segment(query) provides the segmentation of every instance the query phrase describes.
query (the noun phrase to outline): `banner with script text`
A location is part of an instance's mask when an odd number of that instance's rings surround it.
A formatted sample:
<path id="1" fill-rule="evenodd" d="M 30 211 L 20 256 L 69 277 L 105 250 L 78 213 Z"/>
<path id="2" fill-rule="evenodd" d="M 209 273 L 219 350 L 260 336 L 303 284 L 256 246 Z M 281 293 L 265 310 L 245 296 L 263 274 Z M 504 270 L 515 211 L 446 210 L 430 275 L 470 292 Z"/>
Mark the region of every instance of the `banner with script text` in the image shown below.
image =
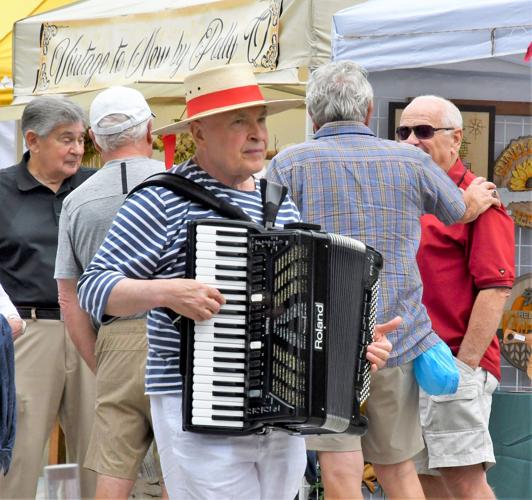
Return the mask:
<path id="1" fill-rule="evenodd" d="M 279 49 L 278 44 L 279 19 L 282 0 L 228 0 L 172 10 L 164 10 L 156 14 L 121 16 L 113 18 L 43 23 L 41 33 L 41 58 L 34 94 L 84 91 L 140 81 L 181 81 L 188 72 L 231 63 L 249 63 L 255 66 L 255 72 L 275 71 Z"/>

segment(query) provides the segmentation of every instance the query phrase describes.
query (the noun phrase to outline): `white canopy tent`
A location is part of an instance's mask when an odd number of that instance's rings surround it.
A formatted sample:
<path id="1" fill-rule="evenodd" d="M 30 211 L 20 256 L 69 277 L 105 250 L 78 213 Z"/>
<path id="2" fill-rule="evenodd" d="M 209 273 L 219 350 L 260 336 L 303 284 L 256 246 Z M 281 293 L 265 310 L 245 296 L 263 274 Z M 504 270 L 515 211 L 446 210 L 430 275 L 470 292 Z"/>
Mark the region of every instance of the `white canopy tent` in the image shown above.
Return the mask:
<path id="1" fill-rule="evenodd" d="M 14 84 L 15 103 L 27 102 L 35 92 L 38 72 L 42 64 L 42 53 L 41 34 L 47 22 L 60 27 L 77 23 L 86 27 L 85 37 L 90 36 L 95 26 L 99 29 L 98 40 L 93 43 L 111 42 L 135 30 L 139 19 L 145 19 L 147 29 L 157 29 L 171 15 L 175 15 L 175 23 L 170 26 L 176 32 L 187 26 L 180 26 L 180 16 L 183 16 L 183 24 L 190 22 L 185 16 L 195 9 L 199 12 L 212 13 L 221 17 L 226 9 L 233 17 L 228 17 L 226 25 L 235 20 L 231 10 L 237 8 L 242 4 L 254 4 L 263 9 L 274 3 L 282 6 L 279 24 L 278 57 L 275 70 L 258 74 L 260 83 L 272 85 L 278 90 L 291 91 L 302 83 L 302 69 L 330 60 L 330 26 L 333 13 L 340 9 L 353 4 L 353 0 L 266 0 L 255 2 L 247 0 L 117 0 L 85 0 L 51 12 L 27 18 L 17 22 L 14 28 Z M 164 85 L 165 78 L 144 78 L 134 75 L 129 78 L 117 74 L 117 84 L 137 85 L 147 97 L 180 95 L 179 85 Z M 59 85 L 54 88 L 54 93 L 72 92 L 72 86 L 63 88 Z M 182 82 L 182 75 L 177 75 L 171 82 Z M 84 86 L 80 85 L 74 92 L 84 92 Z M 200 31 L 206 27 L 199 25 L 194 28 Z"/>
<path id="2" fill-rule="evenodd" d="M 334 60 L 349 59 L 356 60 L 372 72 L 403 68 L 413 68 L 444 65 L 468 61 L 467 65 L 455 66 L 459 69 L 502 72 L 530 76 L 530 66 L 522 60 L 527 48 L 532 41 L 532 3 L 528 0 L 436 0 L 425 2 L 414 0 L 405 0 L 398 2 L 387 0 L 372 0 L 338 11 L 333 17 L 332 54 Z M 471 67 L 471 60 L 480 61 Z"/>
<path id="3" fill-rule="evenodd" d="M 337 60 L 354 59 L 368 70 L 377 95 L 389 96 L 401 94 L 405 97 L 428 92 L 455 98 L 530 101 L 532 96 L 531 75 L 531 64 L 523 59 L 532 40 L 532 3 L 528 0 L 434 0 L 427 2 L 412 0 L 393 1 L 387 0 L 370 0 L 361 4 L 341 10 L 333 16 L 332 37 L 332 59 Z"/>
<path id="4" fill-rule="evenodd" d="M 365 66 L 372 73 L 399 69 L 428 67 L 445 71 L 467 70 L 468 75 L 488 73 L 505 77 L 518 94 L 530 81 L 530 65 L 521 60 L 532 37 L 532 4 L 529 0 L 432 0 L 428 2 L 377 0 L 360 1 L 348 0 L 283 0 L 279 26 L 279 53 L 276 71 L 260 73 L 258 79 L 280 91 L 303 93 L 301 69 L 317 66 L 331 59 L 331 41 L 333 59 L 353 59 Z M 84 0 L 57 10 L 18 21 L 14 28 L 14 58 L 15 103 L 26 103 L 33 94 L 42 60 L 41 33 L 47 22 L 62 26 L 71 22 L 86 26 L 86 36 L 97 23 L 102 27 L 100 38 L 106 41 L 133 30 L 139 17 L 144 17 L 155 27 L 172 13 L 177 12 L 175 31 L 179 30 L 180 9 L 202 9 L 209 12 L 220 13 L 238 4 L 253 3 L 266 6 L 276 0 L 253 2 L 245 0 L 116 0 Z M 136 75 L 126 81 L 122 78 L 118 83 L 138 86 L 147 98 L 181 95 L 180 85 L 163 85 L 162 80 L 141 78 Z M 64 88 L 59 85 L 53 91 L 70 94 L 72 87 Z M 90 101 L 94 92 L 88 92 L 81 102 Z M 86 91 L 81 84 L 75 93 Z M 494 97 L 504 99 L 503 94 Z"/>

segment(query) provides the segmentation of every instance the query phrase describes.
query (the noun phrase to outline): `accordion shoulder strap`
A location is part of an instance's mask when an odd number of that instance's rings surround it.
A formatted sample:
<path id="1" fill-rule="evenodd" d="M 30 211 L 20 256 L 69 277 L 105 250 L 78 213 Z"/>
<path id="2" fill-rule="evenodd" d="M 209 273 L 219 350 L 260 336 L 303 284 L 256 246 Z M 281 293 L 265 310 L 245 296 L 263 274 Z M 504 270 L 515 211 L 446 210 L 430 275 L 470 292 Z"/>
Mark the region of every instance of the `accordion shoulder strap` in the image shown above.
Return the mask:
<path id="1" fill-rule="evenodd" d="M 172 191 L 177 195 L 206 207 L 214 210 L 221 215 L 230 219 L 249 221 L 253 221 L 242 209 L 225 201 L 217 197 L 203 186 L 180 175 L 168 172 L 162 172 L 150 176 L 145 180 L 130 191 L 127 197 L 129 198 L 134 193 L 146 187 L 153 186 L 163 187 Z"/>

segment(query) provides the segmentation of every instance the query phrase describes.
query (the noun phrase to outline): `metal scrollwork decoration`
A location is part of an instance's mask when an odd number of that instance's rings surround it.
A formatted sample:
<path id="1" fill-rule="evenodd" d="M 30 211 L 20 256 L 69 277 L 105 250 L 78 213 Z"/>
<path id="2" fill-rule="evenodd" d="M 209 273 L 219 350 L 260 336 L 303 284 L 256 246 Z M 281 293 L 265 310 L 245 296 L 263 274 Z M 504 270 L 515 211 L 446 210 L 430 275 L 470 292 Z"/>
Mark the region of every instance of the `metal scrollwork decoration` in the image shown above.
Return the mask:
<path id="1" fill-rule="evenodd" d="M 41 90 L 47 89 L 50 82 L 50 80 L 47 75 L 46 70 L 46 65 L 44 62 L 41 66 L 39 73 L 39 85 L 38 85 Z"/>
<path id="2" fill-rule="evenodd" d="M 42 51 L 43 55 L 47 55 L 48 49 L 49 44 L 51 39 L 57 34 L 58 30 L 57 26 L 44 23 L 42 26 L 42 36 L 41 41 Z"/>
<path id="3" fill-rule="evenodd" d="M 248 44 L 248 61 L 255 66 L 268 70 L 273 70 L 276 68 L 279 51 L 279 43 L 277 34 L 281 9 L 281 2 L 278 0 L 271 0 L 267 9 L 263 11 L 261 15 L 255 18 L 252 22 L 249 29 L 244 35 L 244 39 Z M 266 49 L 267 43 L 270 46 Z"/>
<path id="4" fill-rule="evenodd" d="M 261 65 L 262 67 L 274 70 L 276 67 L 279 52 L 278 48 L 277 37 L 275 34 L 272 38 L 272 43 L 268 49 L 267 53 L 263 57 L 261 61 Z"/>

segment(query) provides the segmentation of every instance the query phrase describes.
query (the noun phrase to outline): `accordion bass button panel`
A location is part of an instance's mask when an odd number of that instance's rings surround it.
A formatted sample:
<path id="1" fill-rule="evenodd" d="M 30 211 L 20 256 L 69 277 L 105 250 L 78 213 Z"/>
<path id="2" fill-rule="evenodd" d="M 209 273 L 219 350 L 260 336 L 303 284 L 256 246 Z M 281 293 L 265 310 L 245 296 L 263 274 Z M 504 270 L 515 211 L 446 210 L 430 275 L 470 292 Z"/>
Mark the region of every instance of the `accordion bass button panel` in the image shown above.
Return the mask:
<path id="1" fill-rule="evenodd" d="M 266 292 L 264 267 L 265 263 L 264 256 L 259 254 L 252 256 L 250 270 L 250 283 L 249 326 L 248 330 L 249 338 L 249 347 L 247 364 L 248 366 L 248 395 L 251 403 L 248 410 L 252 415 L 256 410 L 253 406 L 253 401 L 260 402 L 264 394 L 263 371 L 264 330 L 266 318 L 265 317 L 265 308 Z"/>

